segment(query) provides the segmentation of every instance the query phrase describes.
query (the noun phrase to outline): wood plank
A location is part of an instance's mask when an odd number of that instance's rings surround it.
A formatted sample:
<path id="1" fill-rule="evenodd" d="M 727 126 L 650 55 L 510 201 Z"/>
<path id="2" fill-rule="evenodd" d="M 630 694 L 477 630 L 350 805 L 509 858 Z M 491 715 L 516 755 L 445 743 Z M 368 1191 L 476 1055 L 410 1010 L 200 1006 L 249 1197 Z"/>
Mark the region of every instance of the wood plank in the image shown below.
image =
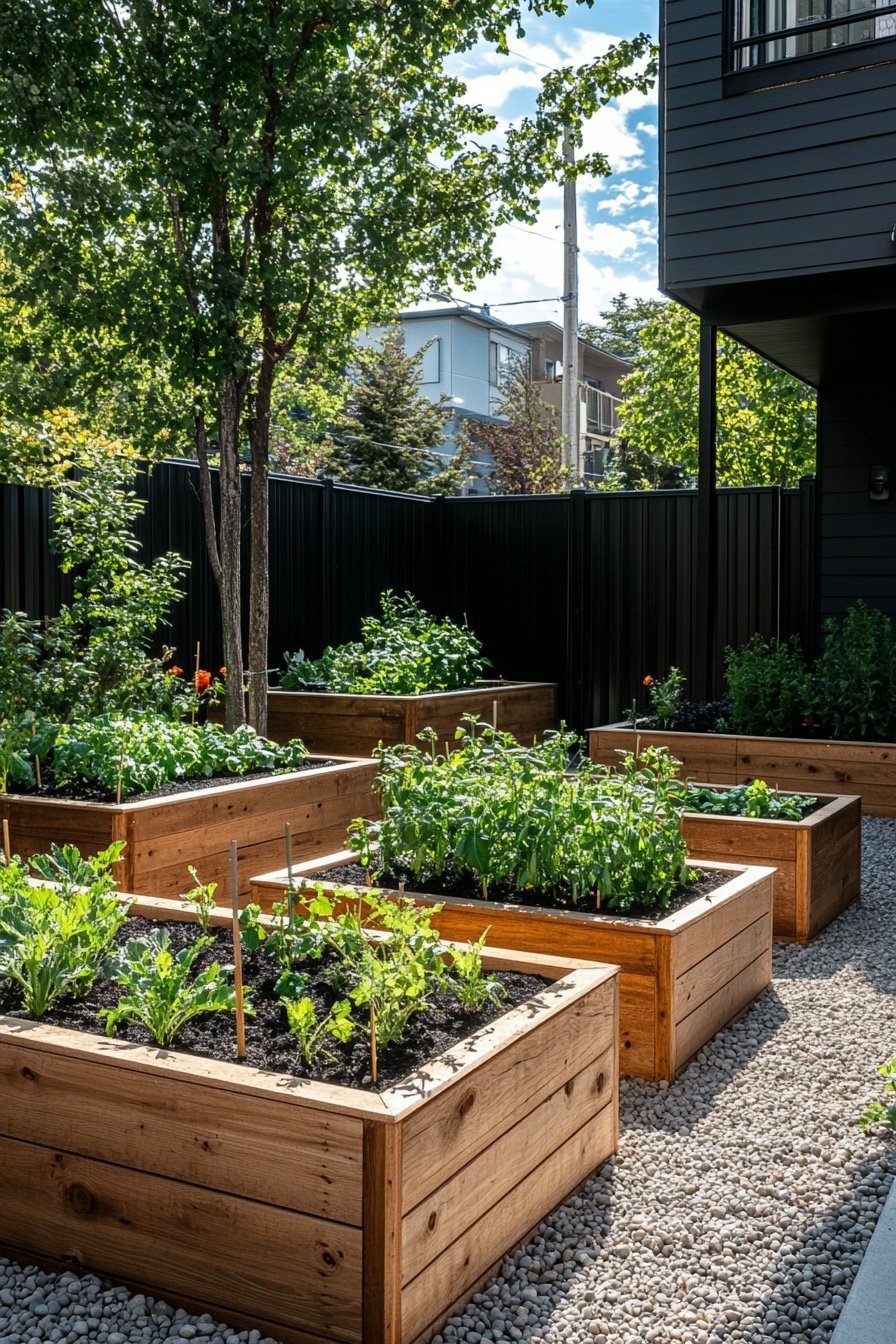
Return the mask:
<path id="1" fill-rule="evenodd" d="M 0 1204 L 0 1239 L 17 1247 L 19 1254 L 51 1253 L 112 1278 L 128 1274 L 135 1266 L 159 1294 L 195 1294 L 200 1283 L 202 1304 L 216 1317 L 226 1319 L 230 1306 L 274 1322 L 295 1323 L 348 1344 L 361 1339 L 361 1230 L 266 1205 L 4 1137 L 0 1141 L 0 1167 L 4 1172 L 4 1197 Z M 81 1259 L 85 1237 L 90 1247 L 89 1257 Z M 288 1273 L 282 1256 L 289 1247 Z"/>
<path id="2" fill-rule="evenodd" d="M 679 1021 L 712 997 L 738 973 L 741 968 L 767 953 L 769 944 L 768 916 L 765 912 L 760 918 L 711 951 L 703 960 L 678 974 L 675 985 L 674 1010 L 675 1020 Z"/>
<path id="3" fill-rule="evenodd" d="M 413 1339 L 439 1318 L 438 1302 L 456 1298 L 494 1261 L 496 1248 L 512 1249 L 545 1215 L 545 1211 L 561 1203 L 612 1151 L 613 1135 L 612 1107 L 606 1107 L 558 1149 L 524 1182 L 519 1184 L 403 1289 L 403 1334 L 405 1339 Z"/>
<path id="4" fill-rule="evenodd" d="M 407 1212 L 402 1225 L 402 1280 L 412 1280 L 464 1233 L 467 1226 L 478 1220 L 604 1107 L 615 1105 L 616 1045 L 612 1045 L 511 1128 L 495 1132 L 489 1145 L 424 1200 L 417 1202 L 417 1190 L 407 1186 L 403 1195 Z"/>
<path id="5" fill-rule="evenodd" d="M 601 1055 L 616 1039 L 617 1001 L 614 978 L 607 981 L 605 993 L 581 999 L 507 1044 L 498 1054 L 443 1087 L 443 1091 L 404 1121 L 403 1186 L 418 1201 L 428 1196 L 458 1168 L 484 1150 L 495 1135 L 518 1118 L 521 1096 L 531 1110 L 554 1092 L 557 1076 L 576 1074 L 580 1061 Z"/>
<path id="6" fill-rule="evenodd" d="M 676 1071 L 680 1071 L 706 1042 L 729 1022 L 771 983 L 771 959 L 769 950 L 740 972 L 734 979 L 730 980 L 711 998 L 707 1000 L 686 1017 L 675 1024 L 675 1049 Z"/>
<path id="7" fill-rule="evenodd" d="M 613 766 L 619 765 L 619 750 L 641 752 L 647 747 L 659 746 L 664 748 L 682 764 L 677 774 L 683 778 L 704 779 L 719 783 L 737 783 L 737 738 L 732 735 L 681 733 L 637 730 L 635 733 L 629 725 L 610 725 L 591 729 L 587 732 L 589 757 L 594 761 Z"/>
<path id="8" fill-rule="evenodd" d="M 402 1150 L 403 1132 L 401 1126 L 370 1123 L 364 1129 L 363 1255 L 364 1261 L 363 1302 L 363 1327 L 364 1344 L 401 1344 L 402 1336 Z"/>
<path id="9" fill-rule="evenodd" d="M 111 1081 L 108 1060 L 88 1060 L 28 1046 L 13 1039 L 0 1047 L 0 1133 L 9 1136 L 26 1135 L 35 1143 L 277 1205 L 347 1224 L 361 1225 L 362 1121 L 333 1112 L 328 1114 L 270 1097 L 186 1084 L 182 1078 L 152 1076 L 122 1066 Z M 289 1153 L 289 1162 L 282 1161 L 285 1147 Z"/>
<path id="10" fill-rule="evenodd" d="M 763 915 L 771 916 L 773 887 L 771 870 L 764 870 L 764 875 L 740 900 L 714 904 L 711 897 L 705 911 L 681 930 L 676 940 L 675 957 L 675 973 L 678 977 Z"/>

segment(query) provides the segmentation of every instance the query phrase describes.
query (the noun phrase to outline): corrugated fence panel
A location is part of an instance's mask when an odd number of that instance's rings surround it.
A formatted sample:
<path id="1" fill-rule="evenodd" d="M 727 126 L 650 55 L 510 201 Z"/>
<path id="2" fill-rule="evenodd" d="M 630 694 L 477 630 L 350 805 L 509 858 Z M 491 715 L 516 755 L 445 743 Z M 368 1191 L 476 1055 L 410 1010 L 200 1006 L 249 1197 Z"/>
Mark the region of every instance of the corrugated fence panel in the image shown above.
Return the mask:
<path id="1" fill-rule="evenodd" d="M 300 478 L 272 477 L 270 495 L 271 614 L 269 665 L 281 666 L 284 652 L 302 648 L 313 658 L 327 645 L 357 637 L 362 616 L 376 612 L 382 590 L 412 591 L 430 610 L 468 623 L 480 635 L 496 676 L 559 683 L 561 717 L 578 730 L 619 717 L 635 698 L 644 708 L 643 676 L 663 676 L 674 665 L 690 677 L 704 614 L 696 544 L 697 499 L 695 492 L 608 493 L 576 490 L 570 496 L 429 498 L 358 489 Z M 719 493 L 719 587 L 715 653 L 717 694 L 720 689 L 724 646 L 742 643 L 754 631 L 784 637 L 799 631 L 808 649 L 816 637 L 815 489 L 810 480 L 798 491 L 726 490 Z M 221 657 L 218 597 L 206 553 L 195 463 L 164 463 L 140 479 L 139 490 L 149 504 L 138 528 L 146 559 L 173 549 L 191 560 L 185 595 L 162 636 L 183 666 L 191 667 L 198 641 L 204 667 L 218 667 Z M 39 617 L 54 612 L 68 589 L 48 550 L 48 496 L 39 490 L 2 484 L 0 491 L 1 604 Z M 244 540 L 244 581 L 248 566 L 248 526 Z"/>

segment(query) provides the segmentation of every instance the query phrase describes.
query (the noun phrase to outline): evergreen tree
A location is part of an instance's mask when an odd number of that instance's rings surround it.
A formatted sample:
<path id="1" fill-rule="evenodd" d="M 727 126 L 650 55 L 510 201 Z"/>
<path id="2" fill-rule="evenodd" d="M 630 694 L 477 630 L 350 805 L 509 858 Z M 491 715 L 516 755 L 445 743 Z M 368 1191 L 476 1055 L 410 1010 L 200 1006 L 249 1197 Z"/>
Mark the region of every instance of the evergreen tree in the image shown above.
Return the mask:
<path id="1" fill-rule="evenodd" d="M 496 466 L 489 482 L 491 492 L 498 494 L 537 494 L 562 492 L 567 485 L 563 463 L 562 442 L 556 409 L 543 401 L 536 385 L 531 381 L 525 360 L 512 361 L 504 379 L 502 400 L 498 408 L 499 414 L 506 417 L 506 425 L 465 422 L 463 436 L 477 448 L 487 450 Z"/>
<path id="2" fill-rule="evenodd" d="M 623 292 L 613 298 L 609 309 L 600 312 L 601 323 L 579 322 L 579 332 L 582 337 L 607 352 L 631 361 L 637 360 L 641 352 L 641 331 L 661 313 L 665 306 L 665 300 L 655 299 L 631 298 Z"/>
<path id="3" fill-rule="evenodd" d="M 339 477 L 351 484 L 400 491 L 418 491 L 439 471 L 445 459 L 435 451 L 444 451 L 445 427 L 452 413 L 446 408 L 447 396 L 434 403 L 418 389 L 423 350 L 409 356 L 405 350 L 403 333 L 397 327 L 389 330 L 381 347 L 358 351 L 356 362 L 360 371 L 349 401 L 337 422 L 332 466 Z"/>

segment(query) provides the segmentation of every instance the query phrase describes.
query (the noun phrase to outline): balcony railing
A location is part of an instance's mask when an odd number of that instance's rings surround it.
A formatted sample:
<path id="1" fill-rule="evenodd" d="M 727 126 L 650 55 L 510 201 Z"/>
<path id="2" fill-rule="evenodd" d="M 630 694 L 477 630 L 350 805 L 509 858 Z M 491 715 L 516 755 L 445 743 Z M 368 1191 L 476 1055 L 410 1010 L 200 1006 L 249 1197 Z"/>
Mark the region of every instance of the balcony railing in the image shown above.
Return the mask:
<path id="1" fill-rule="evenodd" d="M 610 437 L 618 431 L 618 410 L 620 399 L 605 391 L 587 386 L 581 388 L 584 393 L 586 406 L 586 433 Z"/>

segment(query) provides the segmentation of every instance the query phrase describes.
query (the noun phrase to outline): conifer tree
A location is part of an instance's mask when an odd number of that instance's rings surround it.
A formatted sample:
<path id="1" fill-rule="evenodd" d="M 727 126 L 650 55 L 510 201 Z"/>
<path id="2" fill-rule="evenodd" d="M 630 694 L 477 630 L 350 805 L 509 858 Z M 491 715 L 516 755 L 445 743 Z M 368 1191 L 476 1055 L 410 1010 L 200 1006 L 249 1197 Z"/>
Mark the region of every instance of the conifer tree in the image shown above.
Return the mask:
<path id="1" fill-rule="evenodd" d="M 562 439 L 559 430 L 559 417 L 554 407 L 543 401 L 536 385 L 530 380 L 526 360 L 512 361 L 504 377 L 503 398 L 498 408 L 499 415 L 506 417 L 506 424 L 465 423 L 465 435 L 479 450 L 488 452 L 494 463 L 494 471 L 489 480 L 490 492 L 497 494 L 538 494 L 563 492 L 567 485 L 563 464 Z"/>
<path id="2" fill-rule="evenodd" d="M 435 403 L 419 390 L 419 373 L 424 351 L 407 355 L 401 330 L 394 327 L 387 332 L 381 348 L 372 347 L 358 353 L 359 374 L 350 399 L 338 421 L 333 465 L 340 478 L 353 484 L 399 491 L 417 491 L 428 484 L 444 463 L 445 428 L 451 414 L 446 396 Z"/>

